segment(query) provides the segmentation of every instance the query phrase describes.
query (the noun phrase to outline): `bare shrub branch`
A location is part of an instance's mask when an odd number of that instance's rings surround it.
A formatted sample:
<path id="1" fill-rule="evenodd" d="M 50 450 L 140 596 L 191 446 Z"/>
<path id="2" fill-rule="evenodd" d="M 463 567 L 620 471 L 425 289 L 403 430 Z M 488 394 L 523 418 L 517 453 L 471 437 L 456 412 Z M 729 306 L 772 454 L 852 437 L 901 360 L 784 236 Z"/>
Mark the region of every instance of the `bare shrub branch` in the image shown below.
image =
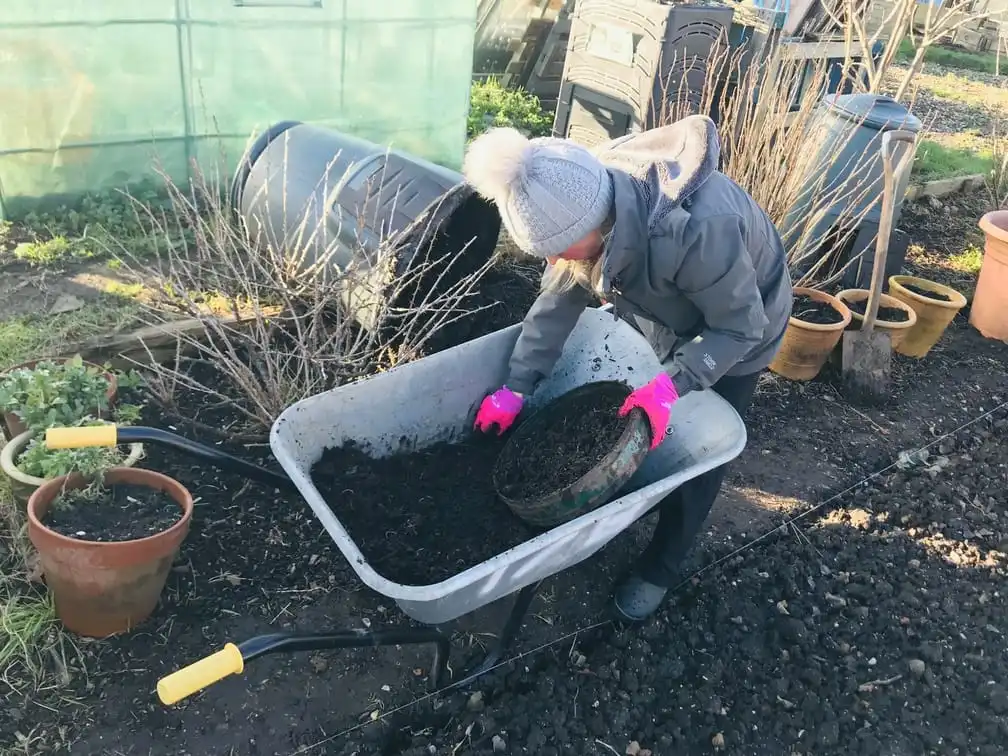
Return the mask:
<path id="1" fill-rule="evenodd" d="M 348 253 L 345 239 L 329 238 L 322 224 L 313 224 L 315 207 L 306 207 L 292 235 L 281 244 L 253 233 L 235 217 L 218 180 L 206 177 L 196 166 L 187 191 L 160 172 L 170 195 L 172 212 L 158 217 L 139 201 L 133 204 L 159 239 L 165 253 L 155 260 L 139 259 L 121 245 L 111 250 L 131 276 L 152 289 L 144 314 L 147 324 L 165 327 L 176 313 L 200 321 L 200 333 L 179 335 L 179 349 L 174 364 L 148 366 L 155 395 L 169 405 L 180 387 L 236 408 L 251 428 L 269 428 L 282 410 L 302 399 L 424 355 L 432 338 L 445 327 L 482 309 L 466 306 L 495 258 L 453 281 L 448 278 L 461 256 L 458 249 L 436 250 L 433 223 L 437 208 L 400 234 L 381 238 L 373 247 L 361 243 Z M 462 185 L 447 193 L 439 202 L 455 202 Z M 404 261 L 412 243 L 419 251 L 408 266 Z"/>
<path id="2" fill-rule="evenodd" d="M 986 177 L 985 183 L 993 210 L 1000 210 L 1008 207 L 1008 137 L 1003 130 L 1003 120 L 997 117 L 994 122 L 990 142 L 992 162 L 991 170 Z"/>
<path id="3" fill-rule="evenodd" d="M 859 227 L 882 190 L 878 182 L 866 180 L 878 156 L 847 149 L 858 124 L 852 122 L 844 135 L 828 130 L 822 100 L 828 88 L 830 73 L 824 56 L 812 62 L 788 57 L 785 47 L 770 43 L 768 49 L 731 48 L 723 38 L 706 62 L 705 79 L 699 102 L 688 100 L 683 79 L 664 82 L 666 106 L 658 121 L 666 124 L 696 111 L 711 116 L 718 124 L 723 153 L 721 171 L 745 189 L 767 213 L 785 240 L 790 267 L 798 285 L 822 288 L 837 282 L 849 266 L 857 264 L 860 254 L 853 254 L 846 263 L 840 264 L 837 253 L 853 245 Z M 844 69 L 845 77 L 857 77 L 857 69 Z M 831 175 L 842 176 L 843 180 L 829 181 Z M 735 83 L 725 88 L 725 80 Z"/>

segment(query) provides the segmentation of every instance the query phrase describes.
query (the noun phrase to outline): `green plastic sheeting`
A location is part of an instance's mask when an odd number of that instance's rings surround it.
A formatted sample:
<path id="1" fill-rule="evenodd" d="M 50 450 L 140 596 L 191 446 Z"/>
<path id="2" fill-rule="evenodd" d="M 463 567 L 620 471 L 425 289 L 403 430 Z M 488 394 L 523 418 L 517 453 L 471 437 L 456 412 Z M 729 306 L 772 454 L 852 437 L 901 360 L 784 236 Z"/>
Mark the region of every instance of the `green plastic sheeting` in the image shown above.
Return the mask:
<path id="1" fill-rule="evenodd" d="M 475 13 L 474 0 L 44 0 L 1 0 L 0 27 L 0 209 L 10 218 L 37 206 L 40 199 L 108 190 L 150 178 L 157 163 L 176 180 L 187 178 L 193 158 L 205 169 L 232 169 L 252 135 L 279 120 L 300 120 L 324 125 L 458 169 L 462 159 L 472 66 Z"/>

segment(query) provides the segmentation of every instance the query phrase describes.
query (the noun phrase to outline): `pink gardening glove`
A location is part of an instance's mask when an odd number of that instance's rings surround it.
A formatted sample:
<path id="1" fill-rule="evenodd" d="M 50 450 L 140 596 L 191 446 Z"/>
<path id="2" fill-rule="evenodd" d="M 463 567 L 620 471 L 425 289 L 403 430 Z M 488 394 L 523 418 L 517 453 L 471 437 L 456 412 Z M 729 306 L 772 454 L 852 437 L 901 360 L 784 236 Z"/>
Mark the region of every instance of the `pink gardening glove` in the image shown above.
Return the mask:
<path id="1" fill-rule="evenodd" d="M 651 450 L 655 449 L 663 440 L 669 422 L 672 405 L 679 399 L 678 393 L 670 377 L 667 373 L 662 372 L 648 384 L 632 392 L 626 399 L 619 412 L 619 416 L 623 417 L 636 407 L 641 408 L 647 415 L 650 423 L 652 434 Z"/>
<path id="2" fill-rule="evenodd" d="M 498 428 L 497 435 L 502 435 L 512 424 L 520 412 L 524 401 L 522 396 L 513 392 L 507 386 L 503 386 L 495 392 L 485 397 L 476 416 L 474 427 L 484 432 L 488 432 L 495 423 Z"/>

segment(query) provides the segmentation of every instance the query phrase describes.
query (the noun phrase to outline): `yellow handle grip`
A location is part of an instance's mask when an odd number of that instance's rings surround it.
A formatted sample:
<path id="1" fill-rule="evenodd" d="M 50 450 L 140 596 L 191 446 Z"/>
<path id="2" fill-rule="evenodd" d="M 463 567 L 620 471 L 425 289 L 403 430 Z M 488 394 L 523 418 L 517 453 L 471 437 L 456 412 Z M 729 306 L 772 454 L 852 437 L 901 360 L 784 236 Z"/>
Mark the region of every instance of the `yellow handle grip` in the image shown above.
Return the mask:
<path id="1" fill-rule="evenodd" d="M 77 427 L 55 427 L 47 429 L 45 439 L 46 445 L 50 450 L 61 449 L 73 449 L 91 447 L 109 447 L 116 446 L 118 441 L 117 425 L 111 424 L 102 424 L 93 426 Z"/>
<path id="2" fill-rule="evenodd" d="M 229 643 L 220 650 L 159 680 L 157 684 L 157 692 L 162 704 L 171 705 L 233 674 L 240 674 L 244 667 L 244 661 L 240 651 L 236 645 Z"/>

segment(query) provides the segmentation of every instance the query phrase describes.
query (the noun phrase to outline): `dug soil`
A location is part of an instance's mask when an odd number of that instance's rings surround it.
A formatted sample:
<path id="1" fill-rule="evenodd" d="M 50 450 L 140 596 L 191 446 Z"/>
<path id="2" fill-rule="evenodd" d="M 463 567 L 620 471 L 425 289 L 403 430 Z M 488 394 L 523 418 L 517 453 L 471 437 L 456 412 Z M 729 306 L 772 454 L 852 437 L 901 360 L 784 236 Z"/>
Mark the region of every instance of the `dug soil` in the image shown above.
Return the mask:
<path id="1" fill-rule="evenodd" d="M 619 382 L 603 382 L 595 385 L 591 391 L 562 396 L 536 413 L 524 426 L 520 426 L 500 457 L 496 473 L 501 493 L 514 500 L 531 500 L 563 490 L 580 479 L 613 450 L 628 425 L 628 420 L 619 418 L 618 412 L 631 390 L 627 385 Z"/>
<path id="2" fill-rule="evenodd" d="M 178 503 L 164 492 L 143 486 L 128 484 L 115 484 L 93 493 L 68 492 L 54 503 L 45 520 L 45 526 L 64 536 L 88 541 L 103 542 L 123 541 L 144 538 L 165 531 L 181 519 L 182 511 Z"/>
<path id="3" fill-rule="evenodd" d="M 796 295 L 794 299 L 791 316 L 799 320 L 810 323 L 826 325 L 839 323 L 843 321 L 841 313 L 827 303 L 816 300 L 807 295 Z"/>
<path id="4" fill-rule="evenodd" d="M 923 297 L 939 301 L 951 302 L 952 298 L 948 295 L 944 293 L 927 289 L 913 284 L 903 283 L 902 286 L 909 291 Z"/>
<path id="5" fill-rule="evenodd" d="M 910 317 L 907 311 L 898 307 L 889 307 L 879 305 L 877 315 L 877 320 L 883 322 L 898 323 L 907 322 Z M 851 302 L 845 302 L 851 311 L 863 316 L 866 310 L 867 300 L 862 300 Z"/>
<path id="6" fill-rule="evenodd" d="M 746 417 L 748 444 L 728 472 L 724 489 L 669 601 L 648 623 L 624 628 L 608 624 L 610 588 L 650 538 L 650 521 L 634 527 L 587 560 L 545 581 L 513 647 L 499 667 L 465 691 L 429 696 L 423 683 L 433 655 L 430 647 L 402 646 L 270 655 L 246 663 L 245 670 L 172 707 L 164 707 L 153 692 L 159 678 L 230 643 L 269 633 L 399 627 L 407 622 L 393 601 L 364 586 L 302 497 L 258 484 L 153 444 L 144 465 L 177 477 L 198 499 L 192 525 L 154 615 L 133 633 L 41 654 L 42 685 L 16 664 L 5 670 L 0 743 L 22 753 L 268 756 L 404 756 L 510 754 L 609 756 L 648 750 L 655 756 L 815 754 L 821 756 L 853 754 L 1003 754 L 1008 737 L 1008 590 L 1008 442 L 1004 404 L 1008 399 L 1008 346 L 978 337 L 963 311 L 924 361 L 893 356 L 893 397 L 883 408 L 856 408 L 843 397 L 839 373 L 828 366 L 815 380 L 799 384 L 767 374 Z M 975 205 L 944 213 L 906 207 L 904 226 L 926 253 L 908 255 L 908 271 L 969 292 L 976 276 L 945 264 L 967 244 L 983 244 L 975 225 L 987 198 L 978 192 Z M 177 430 L 276 470 L 267 445 L 220 440 L 219 429 L 239 427 L 238 417 L 182 391 L 171 414 L 200 422 Z M 508 615 L 505 601 L 450 624 L 454 678 L 484 655 Z M 171 429 L 165 414 L 149 406 L 142 421 Z M 16 552 L 0 548 L 0 570 L 14 571 Z"/>
<path id="7" fill-rule="evenodd" d="M 355 445 L 327 449 L 310 472 L 316 486 L 371 566 L 389 580 L 413 586 L 437 583 L 533 537 L 536 532 L 523 524 L 497 496 L 492 481 L 492 470 L 505 441 L 494 434 L 475 434 L 458 443 L 443 442 L 419 451 L 403 451 L 377 460 Z"/>

